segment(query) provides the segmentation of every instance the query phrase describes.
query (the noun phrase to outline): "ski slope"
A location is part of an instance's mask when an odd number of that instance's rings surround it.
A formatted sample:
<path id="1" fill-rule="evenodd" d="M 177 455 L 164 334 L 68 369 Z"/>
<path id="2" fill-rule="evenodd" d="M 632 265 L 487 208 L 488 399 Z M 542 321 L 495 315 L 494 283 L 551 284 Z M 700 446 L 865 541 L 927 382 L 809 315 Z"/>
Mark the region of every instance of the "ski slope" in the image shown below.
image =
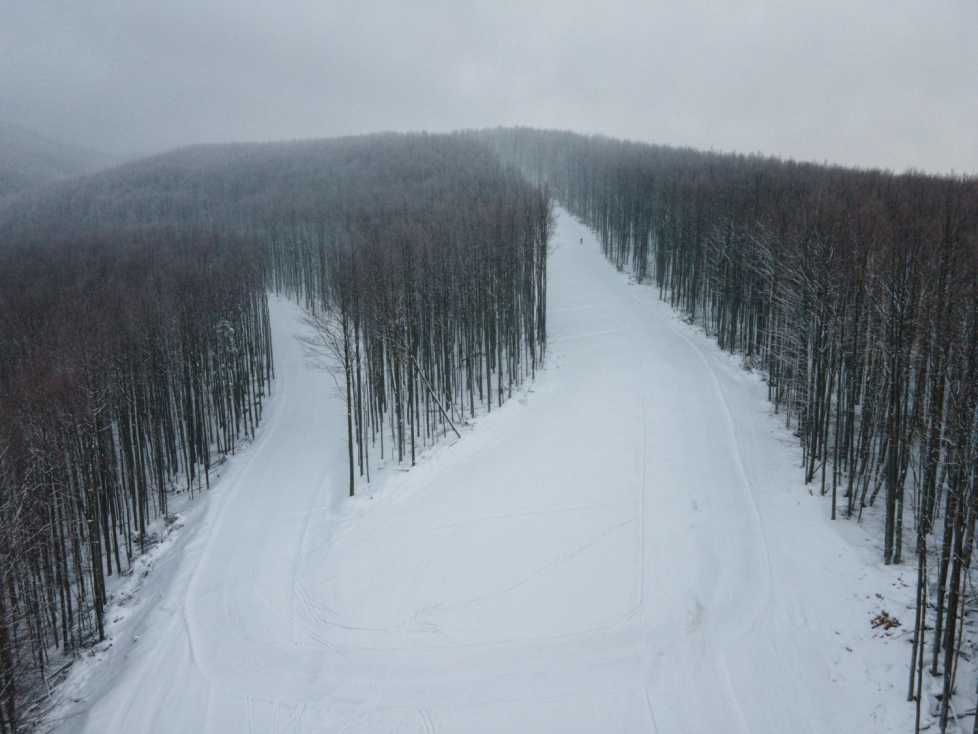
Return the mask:
<path id="1" fill-rule="evenodd" d="M 530 389 L 426 455 L 412 471 L 386 470 L 354 500 L 346 499 L 343 409 L 330 376 L 309 366 L 295 336 L 304 329 L 292 304 L 272 302 L 277 372 L 276 390 L 257 441 L 233 461 L 209 498 L 185 518 L 185 526 L 144 583 L 140 608 L 118 616 L 111 649 L 69 679 L 76 701 L 63 709 L 60 731 L 89 733 L 512 732 L 878 732 L 903 729 L 909 710 L 901 696 L 907 644 L 872 634 L 868 616 L 899 596 L 899 571 L 879 567 L 851 528 L 841 531 L 824 519 L 828 506 L 800 487 L 799 452 L 766 402 L 764 384 L 658 302 L 654 289 L 634 285 L 607 264 L 590 232 L 561 211 L 550 264 L 548 367 Z"/>

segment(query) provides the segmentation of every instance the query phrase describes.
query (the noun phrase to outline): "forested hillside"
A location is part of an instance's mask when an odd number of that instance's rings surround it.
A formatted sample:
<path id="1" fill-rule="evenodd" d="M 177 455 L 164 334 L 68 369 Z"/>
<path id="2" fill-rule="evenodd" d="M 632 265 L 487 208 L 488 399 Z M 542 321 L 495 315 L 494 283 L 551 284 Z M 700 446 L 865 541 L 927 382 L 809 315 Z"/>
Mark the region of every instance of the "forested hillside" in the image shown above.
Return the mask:
<path id="1" fill-rule="evenodd" d="M 420 451 L 482 411 L 493 411 L 541 367 L 547 343 L 547 245 L 553 225 L 548 190 L 598 235 L 605 255 L 755 369 L 766 375 L 768 398 L 800 442 L 804 482 L 829 502 L 831 519 L 868 523 L 885 564 L 915 563 L 917 583 L 906 686 L 919 706 L 936 686 L 940 727 L 948 727 L 956 693 L 974 686 L 956 675 L 975 601 L 970 579 L 978 506 L 978 184 L 972 179 L 866 171 L 637 144 L 560 132 L 502 129 L 459 135 L 382 135 L 274 144 L 195 146 L 4 199 L 0 214 L 0 732 L 28 722 L 38 696 L 71 656 L 103 636 L 112 577 L 128 573 L 169 515 L 173 494 L 207 490 L 215 467 L 255 435 L 275 380 L 267 294 L 285 294 L 304 307 L 311 330 L 308 354 L 333 370 L 345 403 L 343 493 L 355 494 L 379 460 L 413 465 Z M 586 331 L 567 338 L 597 337 L 610 331 Z"/>
<path id="2" fill-rule="evenodd" d="M 371 451 L 403 462 L 466 416 L 501 403 L 541 362 L 545 343 L 546 253 L 551 217 L 547 195 L 501 164 L 482 143 L 458 136 L 386 135 L 286 144 L 202 146 L 189 148 L 12 198 L 0 207 L 0 693 L 0 731 L 15 730 L 57 662 L 103 635 L 108 577 L 129 572 L 135 557 L 151 541 L 146 526 L 167 514 L 169 495 L 206 489 L 213 465 L 256 432 L 274 375 L 266 297 L 271 288 L 301 301 L 319 330 L 313 345 L 336 367 L 346 399 L 350 494 L 358 474 L 368 480 Z"/>
<path id="3" fill-rule="evenodd" d="M 950 701 L 955 686 L 973 690 L 974 682 L 954 680 L 965 619 L 975 602 L 967 580 L 973 554 L 978 497 L 978 180 L 844 169 L 751 156 L 714 154 L 557 132 L 513 129 L 481 133 L 508 163 L 520 166 L 532 179 L 549 184 L 560 201 L 598 233 L 606 256 L 618 267 L 656 285 L 662 298 L 713 335 L 723 349 L 743 354 L 746 363 L 767 372 L 769 399 L 796 433 L 804 450 L 804 476 L 822 495 L 831 495 L 831 516 L 859 520 L 867 506 L 881 505 L 880 547 L 884 563 L 902 563 L 912 557 L 918 568 L 916 616 L 908 677 L 909 696 L 918 700 L 925 668 L 941 679 L 943 702 Z M 944 702 L 940 714 L 942 731 L 947 725 L 950 709 Z"/>

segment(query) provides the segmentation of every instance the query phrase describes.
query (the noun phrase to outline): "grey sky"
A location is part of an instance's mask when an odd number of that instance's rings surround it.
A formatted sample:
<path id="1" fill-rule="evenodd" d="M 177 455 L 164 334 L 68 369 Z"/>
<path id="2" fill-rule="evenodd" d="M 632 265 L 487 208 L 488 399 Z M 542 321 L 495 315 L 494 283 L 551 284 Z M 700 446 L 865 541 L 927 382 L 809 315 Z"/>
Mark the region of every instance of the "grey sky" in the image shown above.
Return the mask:
<path id="1" fill-rule="evenodd" d="M 664 143 L 903 169 L 978 172 L 978 0 L 822 0 L 818 2 L 632 1 L 460 2 L 333 2 L 329 0 L 63 0 L 0 0 L 0 118 L 52 135 L 119 154 L 157 150 L 191 142 L 312 137 L 381 130 L 439 130 L 507 124 L 565 128 Z"/>

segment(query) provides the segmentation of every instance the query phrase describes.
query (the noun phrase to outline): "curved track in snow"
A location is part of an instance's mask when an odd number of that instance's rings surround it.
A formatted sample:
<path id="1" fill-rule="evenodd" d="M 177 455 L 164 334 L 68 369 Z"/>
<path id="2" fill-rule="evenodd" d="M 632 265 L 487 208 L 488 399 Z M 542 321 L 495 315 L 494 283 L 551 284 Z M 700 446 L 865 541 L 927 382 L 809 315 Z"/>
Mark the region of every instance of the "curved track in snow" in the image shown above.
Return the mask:
<path id="1" fill-rule="evenodd" d="M 848 658 L 838 630 L 853 624 L 854 605 L 841 603 L 866 565 L 850 545 L 799 503 L 797 452 L 768 409 L 762 384 L 673 315 L 650 288 L 630 285 L 603 260 L 589 231 L 561 212 L 550 265 L 549 364 L 532 388 L 482 420 L 461 441 L 437 448 L 409 472 L 394 471 L 352 501 L 345 499 L 343 413 L 330 377 L 308 365 L 294 336 L 303 328 L 292 305 L 273 302 L 277 388 L 257 442 L 237 457 L 207 502 L 206 511 L 176 547 L 152 609 L 132 632 L 139 637 L 100 685 L 91 684 L 81 711 L 64 722 L 64 731 L 169 733 L 402 732 L 830 732 L 884 730 L 873 680 Z"/>

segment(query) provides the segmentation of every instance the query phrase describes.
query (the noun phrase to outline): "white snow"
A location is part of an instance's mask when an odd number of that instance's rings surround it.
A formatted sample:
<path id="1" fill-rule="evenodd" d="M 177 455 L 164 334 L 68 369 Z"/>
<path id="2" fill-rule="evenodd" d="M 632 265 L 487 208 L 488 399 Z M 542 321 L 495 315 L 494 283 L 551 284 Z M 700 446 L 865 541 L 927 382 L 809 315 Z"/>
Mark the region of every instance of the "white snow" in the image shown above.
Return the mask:
<path id="1" fill-rule="evenodd" d="M 307 365 L 295 335 L 304 330 L 295 306 L 275 300 L 272 312 L 278 379 L 258 440 L 230 462 L 226 474 L 173 540 L 142 587 L 142 610 L 112 626 L 112 648 L 76 666 L 64 688 L 67 699 L 57 712 L 63 732 L 227 733 L 300 732 L 879 732 L 908 730 L 913 710 L 904 702 L 909 648 L 899 629 L 886 636 L 870 628 L 870 618 L 883 609 L 908 622 L 913 568 L 883 568 L 864 533 L 853 523 L 829 523 L 827 503 L 800 486 L 799 449 L 765 400 L 765 385 L 657 300 L 654 289 L 631 284 L 606 263 L 589 231 L 561 212 L 550 267 L 548 367 L 533 385 L 452 442 L 430 450 L 410 472 L 388 469 L 355 500 L 346 499 L 344 414 L 331 377 Z"/>

